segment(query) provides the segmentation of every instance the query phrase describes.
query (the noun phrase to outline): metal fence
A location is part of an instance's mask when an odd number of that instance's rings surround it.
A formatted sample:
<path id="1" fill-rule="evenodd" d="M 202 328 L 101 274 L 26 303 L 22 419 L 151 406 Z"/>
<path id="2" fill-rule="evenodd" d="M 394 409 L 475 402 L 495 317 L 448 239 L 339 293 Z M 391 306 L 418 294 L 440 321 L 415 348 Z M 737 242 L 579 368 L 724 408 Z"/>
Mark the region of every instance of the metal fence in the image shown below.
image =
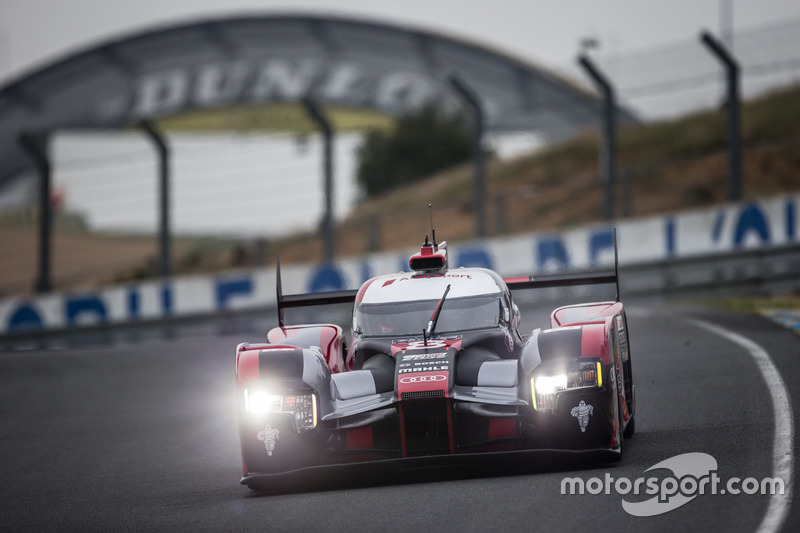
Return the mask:
<path id="1" fill-rule="evenodd" d="M 693 111 L 721 106 L 725 99 L 725 80 L 723 71 L 719 64 L 700 42 L 698 28 L 698 40 L 690 42 L 681 42 L 628 54 L 618 54 L 600 48 L 594 55 L 595 60 L 613 82 L 623 104 L 631 107 L 644 119 L 667 118 Z M 800 19 L 738 31 L 731 42 L 721 39 L 740 65 L 743 98 L 751 99 L 770 91 L 800 83 Z M 577 66 L 568 66 L 571 72 L 578 74 Z"/>
<path id="2" fill-rule="evenodd" d="M 177 194 L 174 212 L 178 232 L 182 220 L 201 219 L 212 210 L 227 212 L 227 219 L 238 224 L 222 229 L 228 249 L 207 260 L 205 242 L 176 243 L 174 263 L 178 272 L 190 271 L 200 262 L 200 270 L 253 266 L 259 257 L 274 256 L 275 249 L 264 250 L 264 236 L 276 234 L 275 228 L 287 218 L 280 213 L 302 204 L 302 216 L 295 227 L 313 232 L 321 216 L 319 146 L 307 147 L 308 138 L 280 137 L 271 149 L 263 150 L 260 139 L 231 135 L 238 148 L 226 156 L 200 138 L 176 145 Z M 156 211 L 155 164 L 150 146 L 140 139 L 126 148 L 101 147 L 88 157 L 76 157 L 63 142 L 55 142 L 55 189 L 66 191 L 66 206 L 79 197 L 89 200 L 107 192 L 117 199 L 98 202 L 100 209 L 84 218 L 89 230 L 134 229 L 153 241 L 124 253 L 87 250 L 79 237 L 87 228 L 56 220 L 54 271 L 55 289 L 76 289 L 100 283 L 158 275 L 158 243 L 147 234 L 155 229 Z M 667 118 L 701 109 L 717 109 L 726 101 L 724 76 L 718 63 L 699 39 L 621 56 L 602 49 L 589 55 L 615 88 L 620 103 L 636 112 L 644 120 Z M 717 149 L 677 155 L 654 163 L 617 162 L 613 217 L 625 217 L 726 201 L 729 170 L 726 151 Z M 607 208 L 599 164 L 577 177 L 568 169 L 540 181 L 522 182 L 511 188 L 496 187 L 497 177 L 490 164 L 485 202 L 486 236 L 579 224 L 587 219 L 574 218 L 574 213 L 586 214 L 589 220 L 602 218 Z M 800 82 L 800 20 L 738 32 L 730 48 L 740 66 L 741 96 L 746 99 Z M 419 212 L 410 213 L 421 222 L 418 227 L 407 222 L 408 206 L 382 210 L 359 224 L 357 236 L 337 238 L 338 255 L 375 251 L 399 244 L 390 235 L 399 227 L 418 241 L 427 229 L 426 199 L 421 199 Z M 22 215 L 0 217 L 0 295 L 23 295 L 33 290 L 37 247 L 29 242 L 33 237 L 15 237 Z M 776 193 L 800 186 L 800 178 L 790 175 L 795 169 L 759 169 L 758 154 L 798 151 L 799 137 L 743 146 L 743 186 L 746 192 L 751 181 L 773 180 L 770 191 Z M 336 141 L 337 208 L 340 220 L 346 207 L 360 200 L 351 180 L 343 179 L 354 174 L 356 139 Z M 444 225 L 449 215 L 479 212 L 471 195 L 461 198 L 441 201 L 436 207 L 437 225 Z M 663 191 L 678 179 L 692 181 L 679 205 L 666 203 Z M 476 231 L 473 226 L 439 231 L 442 237 L 472 238 Z M 270 212 L 274 220 L 255 227 L 250 224 L 255 210 Z M 180 183 L 181 169 L 194 178 L 193 185 Z M 584 78 L 576 63 L 565 69 Z M 310 160 L 302 163 L 295 156 L 308 152 Z M 261 152 L 257 159 L 247 159 L 250 150 Z M 598 147 L 592 145 L 590 157 L 597 159 Z M 309 248 L 322 249 L 308 236 Z M 702 176 L 686 169 L 702 167 Z M 214 233 L 214 226 L 203 228 L 204 233 Z M 285 197 L 290 186 L 292 198 Z M 359 245 L 346 247 L 355 240 Z"/>

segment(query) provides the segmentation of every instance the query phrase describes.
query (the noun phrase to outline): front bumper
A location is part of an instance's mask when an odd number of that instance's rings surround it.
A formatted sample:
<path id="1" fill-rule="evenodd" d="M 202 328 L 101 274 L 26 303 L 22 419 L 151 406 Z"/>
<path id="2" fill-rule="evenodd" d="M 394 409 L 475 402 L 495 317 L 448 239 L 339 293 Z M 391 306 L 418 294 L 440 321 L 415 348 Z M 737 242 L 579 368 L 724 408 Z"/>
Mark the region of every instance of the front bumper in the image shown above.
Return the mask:
<path id="1" fill-rule="evenodd" d="M 309 485 L 315 487 L 326 486 L 359 485 L 392 481 L 412 481 L 429 476 L 439 476 L 451 473 L 462 475 L 466 473 L 498 475 L 517 474 L 523 471 L 549 471 L 563 469 L 567 470 L 601 462 L 616 462 L 619 458 L 620 449 L 602 448 L 577 450 L 547 449 L 516 450 L 487 453 L 469 453 L 385 459 L 365 462 L 338 464 L 323 464 L 274 473 L 247 473 L 241 479 L 241 484 L 258 491 L 284 491 Z"/>
<path id="2" fill-rule="evenodd" d="M 528 405 L 493 405 L 442 399 L 419 400 L 400 402 L 374 413 L 360 415 L 360 423 L 346 418 L 322 421 L 314 430 L 298 433 L 290 416 L 278 415 L 255 417 L 242 413 L 240 428 L 243 462 L 243 484 L 252 485 L 294 472 L 303 477 L 311 468 L 319 474 L 338 469 L 351 471 L 382 469 L 415 469 L 430 466 L 460 465 L 479 457 L 491 455 L 501 457 L 508 454 L 524 456 L 526 452 L 551 454 L 556 452 L 598 455 L 610 460 L 619 459 L 616 401 L 610 390 L 602 389 L 582 390 L 560 392 L 552 414 L 533 412 Z"/>

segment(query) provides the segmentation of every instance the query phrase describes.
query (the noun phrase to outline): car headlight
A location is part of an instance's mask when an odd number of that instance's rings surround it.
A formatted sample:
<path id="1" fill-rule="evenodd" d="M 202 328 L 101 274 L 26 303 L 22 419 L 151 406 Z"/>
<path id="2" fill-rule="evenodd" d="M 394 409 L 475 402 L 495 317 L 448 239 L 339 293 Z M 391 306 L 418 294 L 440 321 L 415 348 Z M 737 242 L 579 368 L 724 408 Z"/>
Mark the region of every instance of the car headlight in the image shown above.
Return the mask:
<path id="1" fill-rule="evenodd" d="M 532 403 L 534 410 L 541 412 L 552 413 L 555 407 L 555 399 L 557 394 L 562 391 L 594 387 L 602 387 L 602 363 L 598 361 L 587 362 L 583 361 L 575 361 L 566 369 L 545 368 L 534 372 L 530 379 Z"/>
<path id="2" fill-rule="evenodd" d="M 317 424 L 318 409 L 316 396 L 312 393 L 299 394 L 295 393 L 275 394 L 263 388 L 249 388 L 244 390 L 245 411 L 254 415 L 263 415 L 271 413 L 292 414 L 298 432 L 313 429 Z"/>

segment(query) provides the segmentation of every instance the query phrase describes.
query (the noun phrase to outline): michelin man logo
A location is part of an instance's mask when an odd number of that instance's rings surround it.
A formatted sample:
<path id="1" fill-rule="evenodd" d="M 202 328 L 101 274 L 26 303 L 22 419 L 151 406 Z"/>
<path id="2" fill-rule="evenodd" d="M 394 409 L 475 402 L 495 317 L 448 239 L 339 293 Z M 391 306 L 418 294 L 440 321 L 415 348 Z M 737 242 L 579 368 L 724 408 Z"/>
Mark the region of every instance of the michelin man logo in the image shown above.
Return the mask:
<path id="1" fill-rule="evenodd" d="M 571 410 L 571 415 L 577 418 L 578 420 L 581 432 L 585 432 L 587 425 L 588 425 L 589 417 L 593 415 L 593 406 L 586 404 L 582 399 L 579 404 Z"/>
<path id="2" fill-rule="evenodd" d="M 279 437 L 280 430 L 267 425 L 264 430 L 260 431 L 257 436 L 258 440 L 263 441 L 267 452 L 269 456 L 272 456 L 274 450 Z"/>

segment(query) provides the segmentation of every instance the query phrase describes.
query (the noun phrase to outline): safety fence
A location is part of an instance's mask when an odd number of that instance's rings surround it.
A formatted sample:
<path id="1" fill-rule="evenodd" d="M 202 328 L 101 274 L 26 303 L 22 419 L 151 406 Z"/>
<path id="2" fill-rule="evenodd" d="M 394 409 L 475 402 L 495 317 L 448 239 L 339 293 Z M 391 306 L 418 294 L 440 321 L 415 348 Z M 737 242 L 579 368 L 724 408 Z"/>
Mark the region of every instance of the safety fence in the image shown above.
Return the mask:
<path id="1" fill-rule="evenodd" d="M 266 255 L 262 240 L 295 229 L 313 230 L 320 219 L 323 202 L 319 176 L 321 147 L 318 136 L 294 135 L 257 136 L 236 133 L 214 140 L 197 134 L 173 139 L 175 186 L 173 213 L 175 232 L 219 233 L 242 243 L 239 251 L 207 268 L 258 266 Z M 54 207 L 82 214 L 71 221 L 70 230 L 156 232 L 157 218 L 156 164 L 151 146 L 140 135 L 124 135 L 121 142 L 110 142 L 107 133 L 56 136 L 51 147 L 54 172 Z M 620 103 L 645 121 L 671 117 L 702 109 L 719 109 L 726 101 L 725 78 L 719 63 L 700 40 L 695 40 L 629 54 L 616 54 L 612 42 L 585 52 L 614 86 Z M 553 168 L 544 182 L 534 180 L 511 188 L 495 186 L 490 167 L 486 210 L 487 235 L 500 236 L 529 231 L 534 215 L 541 227 L 562 227 L 583 223 L 576 213 L 601 220 L 605 209 L 596 142 L 575 157 L 590 157 L 592 171 Z M 617 161 L 616 218 L 623 218 L 693 206 L 709 205 L 726 199 L 729 170 L 724 141 L 715 148 L 684 151 L 649 164 Z M 795 85 L 800 81 L 800 19 L 738 32 L 734 37 L 721 36 L 720 40 L 740 65 L 741 98 L 750 99 L 770 91 Z M 137 245 L 122 258 L 115 252 L 89 251 L 68 232 L 61 234 L 54 234 L 53 278 L 56 289 L 69 290 L 159 275 L 157 243 Z M 19 221 L 0 216 L 0 294 L 25 295 L 35 286 L 37 248 L 31 235 L 15 236 Z M 773 167 L 762 154 L 797 151 L 796 131 L 743 147 L 743 196 L 754 182 L 775 181 L 768 194 L 790 190 L 794 170 Z M 336 215 L 341 217 L 359 198 L 352 176 L 359 136 L 352 134 L 336 138 Z M 345 255 L 388 248 L 401 216 L 408 209 L 404 206 L 396 211 L 384 210 L 363 226 L 358 239 L 365 243 L 361 250 L 344 250 Z M 202 244 L 191 243 L 173 250 L 176 271 L 190 271 L 206 252 Z M 678 205 L 663 205 L 663 191 L 683 175 L 692 181 Z M 445 198 L 437 207 L 441 212 L 474 213 L 471 196 L 448 203 Z M 2 191 L 0 211 L 17 197 L 31 196 L 31 190 Z M 576 78 L 587 79 L 575 62 L 563 67 Z M 336 240 L 340 249 L 355 239 L 347 232 Z M 536 142 L 534 132 L 518 132 L 517 136 L 529 139 L 521 144 Z M 692 135 L 688 132 L 667 135 L 660 142 Z M 725 123 L 718 122 L 719 138 L 725 139 Z M 565 107 L 554 113 L 570 113 Z M 416 218 L 426 220 L 424 211 Z"/>

